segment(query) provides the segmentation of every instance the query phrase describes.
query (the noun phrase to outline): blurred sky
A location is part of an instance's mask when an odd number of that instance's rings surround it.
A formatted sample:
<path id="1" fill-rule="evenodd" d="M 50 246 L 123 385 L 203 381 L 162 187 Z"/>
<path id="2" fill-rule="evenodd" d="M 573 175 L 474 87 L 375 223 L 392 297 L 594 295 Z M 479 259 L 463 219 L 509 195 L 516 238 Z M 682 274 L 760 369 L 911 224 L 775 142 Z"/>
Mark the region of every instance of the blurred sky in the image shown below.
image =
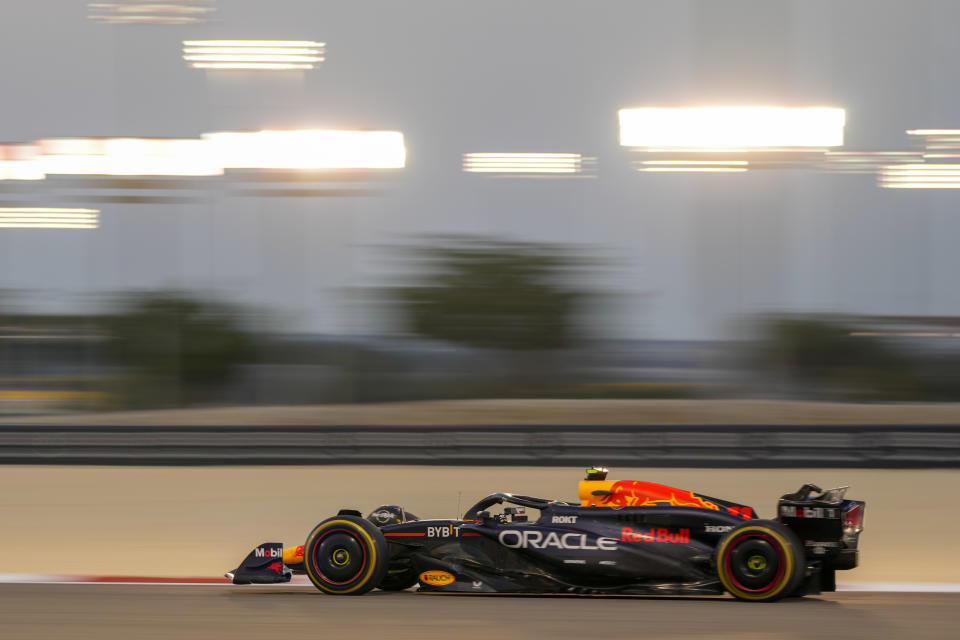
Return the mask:
<path id="1" fill-rule="evenodd" d="M 960 126 L 960 93 L 953 70 L 960 55 L 960 4 L 952 0 L 722 0 L 620 1 L 525 0 L 469 2 L 458 0 L 219 0 L 214 21 L 196 26 L 115 26 L 89 21 L 84 0 L 6 1 L 0 22 L 0 140 L 10 142 L 69 136 L 191 137 L 222 129 L 309 128 L 395 129 L 406 134 L 408 166 L 382 196 L 361 198 L 208 198 L 199 204 L 102 204 L 102 227 L 94 232 L 0 230 L 0 289 L 18 289 L 32 307 L 67 311 L 90 300 L 89 294 L 156 286 L 192 288 L 271 308 L 286 316 L 290 330 L 342 333 L 377 329 L 377 323 L 358 323 L 346 290 L 383 283 L 392 268 L 377 247 L 427 233 L 474 232 L 552 242 L 587 244 L 621 263 L 597 282 L 620 300 L 616 314 L 596 330 L 611 337 L 700 339 L 721 337 L 739 314 L 769 311 L 829 311 L 917 315 L 960 314 L 958 191 L 881 190 L 872 175 L 830 175 L 799 171 L 706 175 L 637 174 L 617 142 L 617 110 L 624 107 L 732 104 L 819 105 L 847 108 L 846 150 L 914 149 L 905 129 Z M 327 59 L 318 69 L 301 74 L 208 74 L 181 61 L 182 39 L 307 39 L 327 42 Z M 461 154 L 473 151 L 569 151 L 599 158 L 594 179 L 491 179 L 460 172 Z M 0 185 L 0 206 L 86 206 L 77 190 Z"/>

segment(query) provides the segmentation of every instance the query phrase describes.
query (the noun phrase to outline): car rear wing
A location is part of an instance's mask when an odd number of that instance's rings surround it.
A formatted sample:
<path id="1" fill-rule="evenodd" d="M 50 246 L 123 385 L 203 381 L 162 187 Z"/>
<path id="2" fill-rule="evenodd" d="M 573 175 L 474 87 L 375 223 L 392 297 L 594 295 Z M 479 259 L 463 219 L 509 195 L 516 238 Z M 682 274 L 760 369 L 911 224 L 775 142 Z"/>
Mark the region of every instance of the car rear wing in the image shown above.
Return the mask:
<path id="1" fill-rule="evenodd" d="M 802 541 L 809 558 L 822 560 L 825 565 L 837 569 L 853 569 L 857 564 L 857 552 L 860 534 L 863 528 L 865 502 L 845 499 L 847 487 L 840 487 L 824 491 L 815 485 L 805 484 L 796 492 L 783 495 L 777 504 L 777 519 L 795 531 Z"/>

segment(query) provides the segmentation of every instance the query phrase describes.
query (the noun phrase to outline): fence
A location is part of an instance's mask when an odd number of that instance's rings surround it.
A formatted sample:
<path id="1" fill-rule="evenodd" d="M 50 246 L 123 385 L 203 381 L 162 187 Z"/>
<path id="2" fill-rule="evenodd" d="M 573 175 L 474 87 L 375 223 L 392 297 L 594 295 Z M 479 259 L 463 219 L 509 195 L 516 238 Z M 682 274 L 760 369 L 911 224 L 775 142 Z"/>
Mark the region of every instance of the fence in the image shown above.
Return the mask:
<path id="1" fill-rule="evenodd" d="M 960 426 L 863 425 L 853 426 L 763 426 L 721 425 L 699 426 L 440 426 L 192 427 L 188 426 L 150 427 L 23 426 L 0 425 L 0 464 L 175 465 L 318 465 L 345 464 L 581 466 L 592 464 L 649 467 L 728 467 L 751 468 L 805 467 L 916 468 L 960 468 Z"/>

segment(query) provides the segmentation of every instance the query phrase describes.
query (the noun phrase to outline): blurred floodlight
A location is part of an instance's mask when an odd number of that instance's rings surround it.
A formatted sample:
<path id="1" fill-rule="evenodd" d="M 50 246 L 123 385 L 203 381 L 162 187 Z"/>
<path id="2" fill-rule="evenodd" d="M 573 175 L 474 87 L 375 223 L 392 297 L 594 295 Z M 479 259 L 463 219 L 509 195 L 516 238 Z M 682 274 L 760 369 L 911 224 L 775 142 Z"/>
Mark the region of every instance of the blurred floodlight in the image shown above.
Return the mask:
<path id="1" fill-rule="evenodd" d="M 676 167 L 664 168 L 643 168 L 639 171 L 648 172 L 686 172 L 709 173 L 719 173 L 746 172 L 748 168 L 726 167 Z"/>
<path id="2" fill-rule="evenodd" d="M 924 137 L 925 152 L 922 157 L 925 159 L 937 159 L 960 158 L 960 129 L 916 129 L 907 131 L 908 135 Z"/>
<path id="3" fill-rule="evenodd" d="M 879 178 L 880 186 L 885 188 L 908 189 L 955 189 L 960 188 L 960 164 L 948 164 L 923 163 L 919 164 L 909 164 L 891 165 L 882 167 Z"/>
<path id="4" fill-rule="evenodd" d="M 220 132 L 206 134 L 200 139 L 90 138 L 66 138 L 44 139 L 28 145 L 0 145 L 0 180 L 42 180 L 48 175 L 157 176 L 220 176 L 227 169 L 380 169 L 404 168 L 406 151 L 402 132 L 388 131 L 290 130 L 286 131 Z"/>
<path id="5" fill-rule="evenodd" d="M 114 24 L 193 24 L 205 22 L 215 10 L 214 0 L 121 0 L 112 2 L 96 2 L 88 4 L 88 16 L 91 20 Z"/>
<path id="6" fill-rule="evenodd" d="M 210 176 L 223 174 L 223 168 L 216 163 L 206 144 L 200 139 L 78 138 L 41 140 L 39 161 L 44 174 L 155 176 Z"/>
<path id="7" fill-rule="evenodd" d="M 643 162 L 644 165 L 696 165 L 700 166 L 707 165 L 736 165 L 747 166 L 750 162 L 743 160 L 652 160 Z"/>
<path id="8" fill-rule="evenodd" d="M 312 41 L 260 40 L 207 40 L 205 41 L 183 41 L 183 59 L 187 61 L 195 68 L 218 70 L 242 69 L 249 70 L 310 70 L 325 59 L 325 43 Z"/>
<path id="9" fill-rule="evenodd" d="M 835 173 L 866 173 L 873 174 L 880 170 L 883 166 L 898 163 L 909 164 L 923 161 L 924 155 L 922 151 L 829 151 L 824 153 L 821 166 L 826 170 Z"/>
<path id="10" fill-rule="evenodd" d="M 749 161 L 744 160 L 648 160 L 641 163 L 637 170 L 644 172 L 689 172 L 712 173 L 744 172 L 748 170 Z"/>
<path id="11" fill-rule="evenodd" d="M 955 136 L 960 137 L 960 129 L 917 129 L 913 130 L 908 130 L 905 132 L 909 135 L 922 136 Z"/>
<path id="12" fill-rule="evenodd" d="M 233 169 L 381 169 L 404 168 L 406 155 L 403 133 L 392 131 L 311 130 L 265 130 L 256 132 L 219 132 L 204 134 L 203 138 L 211 146 L 211 152 L 222 167 Z"/>
<path id="13" fill-rule="evenodd" d="M 573 153 L 467 153 L 463 155 L 462 166 L 464 172 L 475 173 L 532 174 L 562 174 L 581 173 L 583 161 L 581 154 Z"/>
<path id="14" fill-rule="evenodd" d="M 38 151 L 36 145 L 0 145 L 0 180 L 43 180 L 46 176 L 38 159 Z"/>
<path id="15" fill-rule="evenodd" d="M 844 109 L 823 107 L 678 107 L 621 109 L 619 113 L 620 127 L 620 142 L 622 146 L 670 149 L 679 148 L 709 151 L 739 149 L 768 149 L 823 148 L 843 145 Z"/>
<path id="16" fill-rule="evenodd" d="M 0 208 L 0 228 L 63 229 L 97 229 L 99 210 L 91 209 L 60 208 Z"/>

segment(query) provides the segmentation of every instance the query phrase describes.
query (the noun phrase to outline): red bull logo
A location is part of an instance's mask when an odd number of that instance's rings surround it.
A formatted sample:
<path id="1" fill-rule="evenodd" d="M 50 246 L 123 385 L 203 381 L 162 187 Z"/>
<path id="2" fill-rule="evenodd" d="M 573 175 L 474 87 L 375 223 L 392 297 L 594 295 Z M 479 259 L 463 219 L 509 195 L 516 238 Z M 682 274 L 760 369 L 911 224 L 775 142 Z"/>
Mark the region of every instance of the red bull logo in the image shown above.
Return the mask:
<path id="1" fill-rule="evenodd" d="M 623 527 L 621 531 L 621 541 L 632 542 L 682 543 L 690 543 L 689 528 L 682 528 L 677 531 L 672 531 L 666 528 L 651 528 L 648 530 L 635 530 L 629 527 Z"/>
<path id="2" fill-rule="evenodd" d="M 601 496 L 598 502 L 600 506 L 680 506 L 704 508 L 714 510 L 720 510 L 719 506 L 698 496 L 692 492 L 651 482 L 622 480 L 615 482 L 610 489 L 609 494 Z"/>

